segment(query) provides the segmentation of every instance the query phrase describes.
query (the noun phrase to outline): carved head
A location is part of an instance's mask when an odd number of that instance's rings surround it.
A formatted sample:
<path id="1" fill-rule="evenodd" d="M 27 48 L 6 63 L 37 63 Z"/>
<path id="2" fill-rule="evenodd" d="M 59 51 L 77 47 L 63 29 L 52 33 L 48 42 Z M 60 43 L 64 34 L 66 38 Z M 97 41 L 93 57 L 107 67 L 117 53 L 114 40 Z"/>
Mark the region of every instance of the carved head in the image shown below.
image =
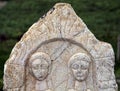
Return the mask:
<path id="1" fill-rule="evenodd" d="M 50 57 L 46 54 L 41 52 L 36 52 L 38 53 L 35 53 L 30 57 L 29 64 L 30 69 L 29 67 L 30 72 L 37 80 L 41 81 L 45 79 L 49 73 L 50 71 L 51 61 Z"/>
<path id="2" fill-rule="evenodd" d="M 87 77 L 89 72 L 90 62 L 91 61 L 89 57 L 90 56 L 85 55 L 87 54 L 82 53 L 78 53 L 74 55 L 70 58 L 70 59 L 68 64 L 71 71 L 75 79 L 79 81 L 84 81 Z"/>

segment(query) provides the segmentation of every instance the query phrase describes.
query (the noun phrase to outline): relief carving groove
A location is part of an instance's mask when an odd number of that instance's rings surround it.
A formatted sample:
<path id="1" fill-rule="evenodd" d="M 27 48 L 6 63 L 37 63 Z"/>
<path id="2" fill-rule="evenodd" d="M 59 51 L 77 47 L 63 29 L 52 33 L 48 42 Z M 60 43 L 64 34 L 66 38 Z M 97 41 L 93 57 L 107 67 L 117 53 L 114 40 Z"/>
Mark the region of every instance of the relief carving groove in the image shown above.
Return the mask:
<path id="1" fill-rule="evenodd" d="M 64 3 L 59 3 L 54 6 L 54 8 L 46 13 L 44 17 L 40 18 L 40 20 L 32 25 L 29 29 L 23 36 L 20 41 L 16 44 L 12 51 L 10 56 L 6 62 L 4 68 L 4 87 L 4 91 L 117 91 L 118 87 L 115 79 L 114 68 L 115 63 L 114 52 L 111 45 L 105 42 L 102 42 L 97 39 L 96 38 L 90 31 L 82 20 L 82 19 L 77 16 L 70 4 Z"/>

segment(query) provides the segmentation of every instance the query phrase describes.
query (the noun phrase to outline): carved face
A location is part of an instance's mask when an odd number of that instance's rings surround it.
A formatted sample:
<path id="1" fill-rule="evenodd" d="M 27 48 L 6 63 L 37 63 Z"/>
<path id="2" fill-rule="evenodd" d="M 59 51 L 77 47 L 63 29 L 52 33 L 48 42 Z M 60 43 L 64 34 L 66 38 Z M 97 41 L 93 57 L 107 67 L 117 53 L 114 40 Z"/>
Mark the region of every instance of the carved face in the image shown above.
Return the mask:
<path id="1" fill-rule="evenodd" d="M 45 60 L 35 59 L 32 63 L 32 71 L 33 75 L 37 78 L 36 79 L 40 81 L 45 79 L 48 74 L 49 69 L 49 65 Z"/>
<path id="2" fill-rule="evenodd" d="M 86 79 L 88 75 L 89 63 L 85 61 L 80 60 L 76 60 L 71 66 L 71 69 L 74 76 L 76 80 L 81 81 L 85 80 Z"/>

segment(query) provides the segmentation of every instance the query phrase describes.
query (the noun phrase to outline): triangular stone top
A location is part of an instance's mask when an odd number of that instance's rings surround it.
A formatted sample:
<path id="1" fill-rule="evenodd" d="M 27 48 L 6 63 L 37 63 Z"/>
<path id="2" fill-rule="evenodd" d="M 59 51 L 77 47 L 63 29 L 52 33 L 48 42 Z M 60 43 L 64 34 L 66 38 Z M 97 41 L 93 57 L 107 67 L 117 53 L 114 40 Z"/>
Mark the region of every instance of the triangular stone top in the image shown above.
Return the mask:
<path id="1" fill-rule="evenodd" d="M 90 31 L 87 27 L 85 23 L 77 16 L 70 4 L 64 3 L 57 3 L 57 4 L 35 23 L 33 24 L 23 36 L 19 42 L 17 43 L 13 49 L 9 58 L 6 62 L 4 72 L 4 89 L 7 89 L 7 91 L 116 91 L 117 89 L 117 85 L 115 80 L 114 69 L 114 53 L 112 48 L 110 44 L 97 40 L 95 36 Z"/>

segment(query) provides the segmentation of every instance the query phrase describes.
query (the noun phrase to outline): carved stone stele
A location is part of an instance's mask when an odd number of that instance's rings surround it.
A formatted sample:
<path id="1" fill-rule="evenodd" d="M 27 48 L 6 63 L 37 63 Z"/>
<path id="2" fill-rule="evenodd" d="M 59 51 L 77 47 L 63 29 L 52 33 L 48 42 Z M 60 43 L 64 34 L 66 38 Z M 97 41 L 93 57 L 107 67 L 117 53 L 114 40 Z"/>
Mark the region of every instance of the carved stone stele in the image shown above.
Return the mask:
<path id="1" fill-rule="evenodd" d="M 87 27 L 85 23 L 77 16 L 70 4 L 62 3 L 58 3 L 46 14 L 30 27 L 28 31 L 24 34 L 20 41 L 16 44 L 11 53 L 9 58 L 6 62 L 4 68 L 4 88 L 2 88 L 6 91 L 117 91 L 117 86 L 114 73 L 114 53 L 112 48 L 111 45 L 105 42 L 99 41 L 90 31 Z"/>

